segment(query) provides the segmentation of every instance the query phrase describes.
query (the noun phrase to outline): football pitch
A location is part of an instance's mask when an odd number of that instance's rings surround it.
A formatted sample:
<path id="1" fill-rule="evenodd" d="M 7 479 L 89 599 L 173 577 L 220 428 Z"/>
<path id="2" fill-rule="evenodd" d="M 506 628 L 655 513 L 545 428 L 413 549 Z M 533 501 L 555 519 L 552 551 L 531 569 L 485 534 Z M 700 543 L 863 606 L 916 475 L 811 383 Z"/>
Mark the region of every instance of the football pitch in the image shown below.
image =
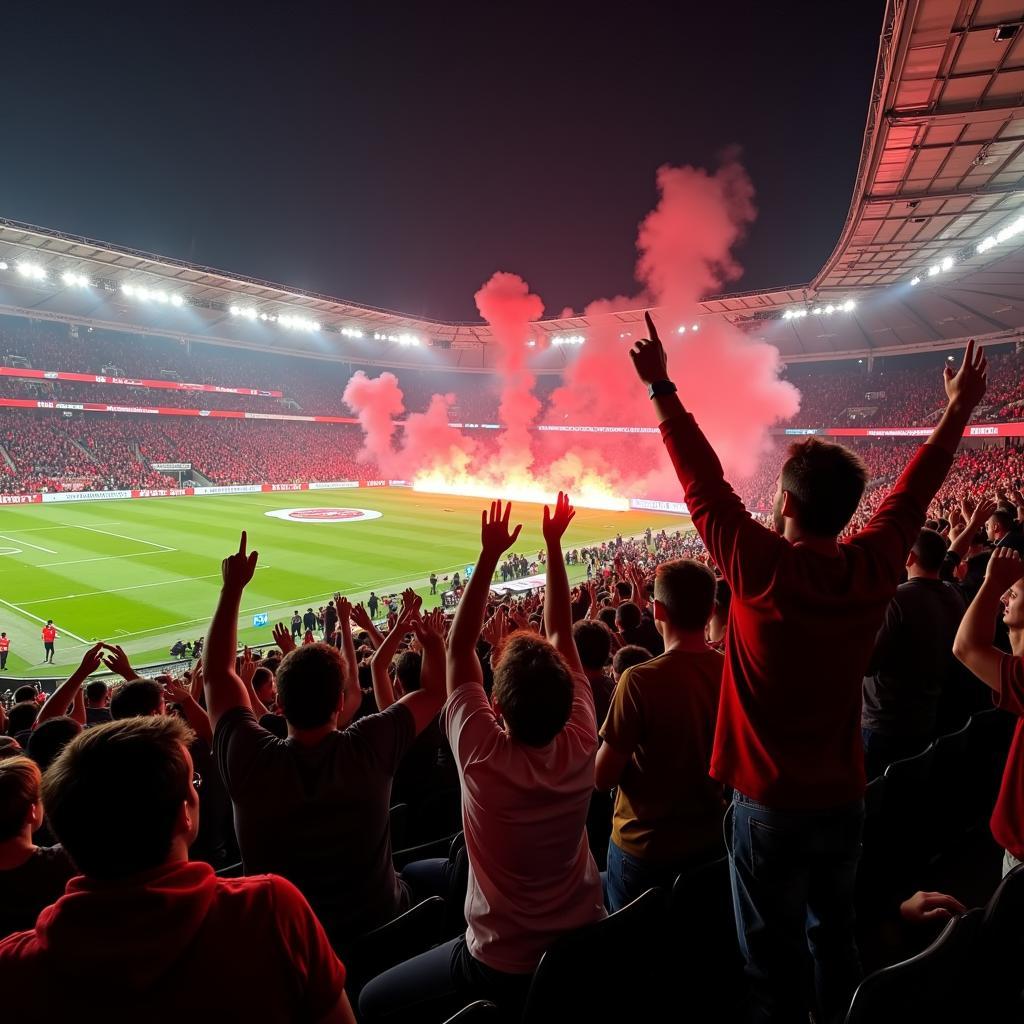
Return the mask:
<path id="1" fill-rule="evenodd" d="M 172 644 L 205 635 L 219 592 L 221 559 L 236 549 L 241 529 L 248 531 L 249 549 L 260 551 L 258 570 L 243 598 L 239 642 L 271 643 L 271 624 L 325 603 L 338 590 L 354 601 L 414 586 L 431 608 L 441 599 L 428 597 L 431 570 L 441 578 L 476 562 L 482 499 L 420 494 L 407 489 L 365 488 L 0 507 L 0 627 L 11 640 L 9 662 L 0 689 L 13 677 L 33 678 L 64 674 L 78 663 L 86 646 L 99 640 L 122 644 L 136 666 L 168 660 Z M 579 509 L 564 542 L 568 548 L 643 532 L 689 528 L 688 518 L 653 512 L 613 512 Z M 519 503 L 513 507 L 513 521 L 524 525 L 514 550 L 533 558 L 541 547 L 541 506 Z M 51 618 L 58 630 L 54 666 L 44 666 L 40 629 Z M 304 522 L 287 517 L 288 510 L 314 511 Z M 361 510 L 373 518 L 347 513 L 315 512 L 332 509 Z M 253 617 L 267 613 L 269 625 L 255 628 Z M 580 567 L 569 567 L 574 581 L 584 575 Z"/>

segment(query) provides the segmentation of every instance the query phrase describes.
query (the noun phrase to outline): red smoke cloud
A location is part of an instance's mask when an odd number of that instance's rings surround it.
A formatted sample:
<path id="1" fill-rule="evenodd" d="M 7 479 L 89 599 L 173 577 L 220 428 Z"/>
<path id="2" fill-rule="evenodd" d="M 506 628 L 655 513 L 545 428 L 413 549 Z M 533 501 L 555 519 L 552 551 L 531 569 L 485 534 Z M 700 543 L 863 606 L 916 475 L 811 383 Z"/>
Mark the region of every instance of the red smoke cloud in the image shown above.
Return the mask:
<path id="1" fill-rule="evenodd" d="M 532 334 L 530 325 L 542 316 L 544 308 L 542 300 L 530 292 L 528 284 L 517 275 L 498 271 L 474 294 L 475 302 L 482 317 L 492 328 L 492 342 L 497 354 L 497 370 L 502 383 L 498 419 L 505 429 L 498 440 L 500 472 L 507 473 L 528 470 L 532 461 L 532 437 L 530 431 L 541 409 L 541 404 L 534 395 L 535 377 L 526 367 L 527 357 L 532 350 L 526 345 Z"/>
<path id="2" fill-rule="evenodd" d="M 593 426 L 646 426 L 653 423 L 646 391 L 634 378 L 627 351 L 636 339 L 612 313 L 651 307 L 683 402 L 692 411 L 720 455 L 728 474 L 751 474 L 769 445 L 767 427 L 796 413 L 800 395 L 791 384 L 780 381 L 781 360 L 775 348 L 752 340 L 722 319 L 698 319 L 699 301 L 742 275 L 732 251 L 756 215 L 753 187 L 735 152 L 727 152 L 715 173 L 700 168 L 663 166 L 657 173 L 660 201 L 638 227 L 636 277 L 642 289 L 636 296 L 597 300 L 584 309 L 586 342 L 574 352 L 541 420 L 550 424 Z M 403 411 L 402 394 L 393 375 L 386 373 L 372 381 L 357 372 L 343 395 L 366 430 L 366 453 L 377 460 L 383 473 L 412 479 L 425 474 L 456 489 L 456 478 L 470 478 L 497 493 L 510 494 L 509 481 L 544 491 L 610 491 L 623 496 L 677 497 L 678 489 L 659 438 L 650 434 L 535 432 L 542 406 L 534 394 L 535 378 L 527 362 L 540 348 L 528 347 L 532 323 L 543 315 L 543 302 L 517 274 L 497 273 L 474 295 L 481 315 L 491 327 L 501 392 L 499 419 L 504 429 L 496 441 L 476 441 L 446 426 L 452 396 L 435 395 L 427 412 L 409 416 L 400 446 L 395 450 L 393 418 Z"/>

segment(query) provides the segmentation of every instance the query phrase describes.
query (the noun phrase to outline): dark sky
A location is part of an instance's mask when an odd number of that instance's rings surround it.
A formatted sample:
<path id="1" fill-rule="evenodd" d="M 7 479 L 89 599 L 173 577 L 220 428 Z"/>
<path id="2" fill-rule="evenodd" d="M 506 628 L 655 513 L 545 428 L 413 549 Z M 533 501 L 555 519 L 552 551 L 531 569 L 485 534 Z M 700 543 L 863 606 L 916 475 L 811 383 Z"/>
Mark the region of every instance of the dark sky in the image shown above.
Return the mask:
<path id="1" fill-rule="evenodd" d="M 544 299 L 549 314 L 631 289 L 636 225 L 655 202 L 654 171 L 660 163 L 710 163 L 727 144 L 740 143 L 758 194 L 760 217 L 739 257 L 748 270 L 736 289 L 805 282 L 831 252 L 847 211 L 862 139 L 884 0 L 845 5 L 849 20 L 840 26 L 825 20 L 821 3 L 623 3 L 614 16 L 595 16 L 596 4 L 335 3 L 196 4 L 5 4 L 0 15 L 3 59 L 0 63 L 0 215 L 401 311 L 447 319 L 477 319 L 472 294 L 495 269 L 521 273 Z"/>

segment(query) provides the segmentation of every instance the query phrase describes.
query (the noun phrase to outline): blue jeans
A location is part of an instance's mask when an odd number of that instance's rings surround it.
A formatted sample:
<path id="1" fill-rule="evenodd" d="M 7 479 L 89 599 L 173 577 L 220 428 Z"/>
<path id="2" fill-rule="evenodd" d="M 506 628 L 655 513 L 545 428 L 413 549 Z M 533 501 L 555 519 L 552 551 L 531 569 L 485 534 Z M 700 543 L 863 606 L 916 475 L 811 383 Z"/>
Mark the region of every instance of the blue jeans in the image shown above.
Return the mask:
<path id="1" fill-rule="evenodd" d="M 855 887 L 864 819 L 863 801 L 822 811 L 775 811 L 736 792 L 725 825 L 738 939 L 745 962 L 752 1021 L 758 1024 L 804 1022 L 814 1002 L 819 1023 L 842 1021 L 862 973 L 855 935 Z"/>
<path id="2" fill-rule="evenodd" d="M 722 856 L 723 851 L 720 846 L 689 857 L 685 861 L 669 864 L 651 863 L 635 857 L 622 850 L 614 841 L 610 840 L 608 846 L 606 871 L 602 873 L 605 903 L 609 911 L 613 913 L 627 905 L 652 887 L 659 887 L 670 889 L 679 874 Z"/>

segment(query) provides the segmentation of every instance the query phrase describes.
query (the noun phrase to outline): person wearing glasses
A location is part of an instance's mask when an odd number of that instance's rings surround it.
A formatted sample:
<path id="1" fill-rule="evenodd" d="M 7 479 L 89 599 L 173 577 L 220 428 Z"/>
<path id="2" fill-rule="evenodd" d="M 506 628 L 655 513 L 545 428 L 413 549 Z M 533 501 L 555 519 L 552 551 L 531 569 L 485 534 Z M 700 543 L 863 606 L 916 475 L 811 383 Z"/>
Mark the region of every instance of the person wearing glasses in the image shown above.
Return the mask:
<path id="1" fill-rule="evenodd" d="M 116 721 L 84 731 L 65 748 L 43 779 L 42 797 L 50 825 L 78 872 L 58 901 L 41 911 L 34 928 L 0 939 L 0 985 L 10 1019 L 29 1024 L 72 1017 L 169 1019 L 186 1006 L 204 1019 L 300 1020 L 333 1024 L 355 1024 L 344 986 L 346 974 L 307 902 L 292 884 L 274 874 L 221 880 L 207 863 L 189 861 L 189 849 L 199 832 L 199 778 L 188 750 L 195 735 L 175 716 L 153 715 Z M 97 985 L 116 963 L 116 980 Z"/>

